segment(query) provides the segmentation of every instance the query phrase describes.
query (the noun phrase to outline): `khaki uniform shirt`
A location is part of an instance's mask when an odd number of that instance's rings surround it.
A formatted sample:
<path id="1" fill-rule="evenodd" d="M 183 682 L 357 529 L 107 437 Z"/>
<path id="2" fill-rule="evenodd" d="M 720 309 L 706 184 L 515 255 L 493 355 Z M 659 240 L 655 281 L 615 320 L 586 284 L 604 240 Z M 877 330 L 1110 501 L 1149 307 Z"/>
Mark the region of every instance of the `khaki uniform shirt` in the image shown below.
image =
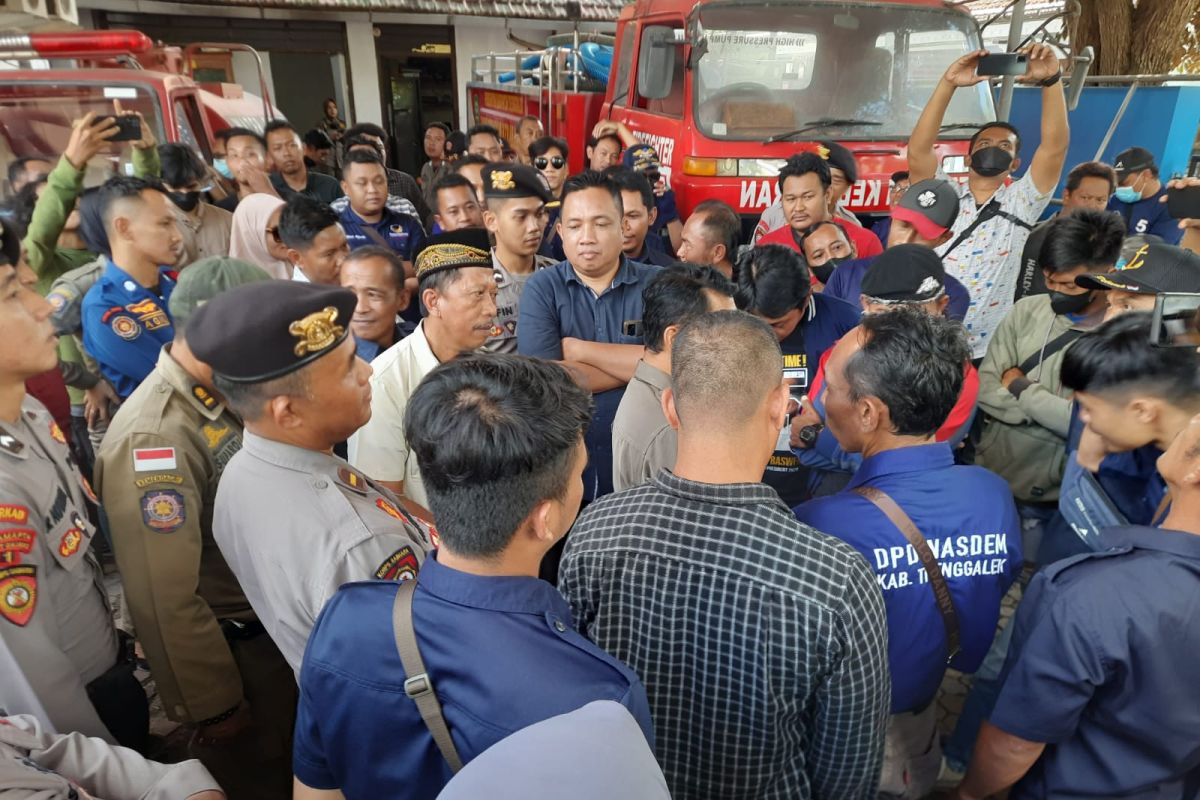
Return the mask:
<path id="1" fill-rule="evenodd" d="M 112 746 L 79 733 L 59 735 L 43 731 L 34 717 L 20 715 L 0 718 L 0 795 L 41 800 L 77 800 L 83 793 L 98 800 L 179 800 L 201 792 L 220 788 L 200 762 L 195 759 L 171 765 L 150 761 L 130 749 Z"/>
<path id="2" fill-rule="evenodd" d="M 244 691 L 237 667 L 218 620 L 252 621 L 257 619 L 212 536 L 212 514 L 218 481 L 226 464 L 241 447 L 242 423 L 198 383 L 169 355 L 169 346 L 161 351 L 156 368 L 116 412 L 97 457 L 95 481 L 108 517 L 127 602 L 168 717 L 181 722 L 197 722 L 217 716 L 238 704 Z"/>
<path id="3" fill-rule="evenodd" d="M 175 265 L 181 269 L 199 260 L 212 256 L 227 256 L 230 249 L 232 214 L 225 210 L 201 201 L 197 206 L 195 218 L 172 204 L 171 209 L 176 219 L 178 228 L 182 237 L 182 252 Z"/>
<path id="4" fill-rule="evenodd" d="M 662 468 L 673 468 L 677 452 L 677 434 L 667 421 L 660 404 L 664 390 L 670 387 L 670 376 L 645 362 L 639 361 L 632 379 L 628 385 L 618 407 L 613 424 L 613 478 L 614 492 L 649 482 Z"/>
<path id="5" fill-rule="evenodd" d="M 353 435 L 348 442 L 349 462 L 375 480 L 393 482 L 404 481 L 404 496 L 423 507 L 428 508 L 426 495 L 415 456 L 409 451 L 403 426 L 408 399 L 423 378 L 439 365 L 424 334 L 424 320 L 412 333 L 373 360 L 371 418 L 367 424 Z"/>
<path id="6" fill-rule="evenodd" d="M 269 440 L 245 431 L 243 448 L 227 465 L 217 492 L 213 529 L 218 544 L 258 616 L 286 660 L 298 674 L 311 627 L 326 602 L 343 583 L 377 578 L 400 580 L 414 577 L 431 545 L 428 531 L 405 513 L 394 496 L 333 455 Z"/>
<path id="7" fill-rule="evenodd" d="M 497 316 L 492 330 L 483 346 L 484 350 L 490 352 L 517 353 L 517 328 L 520 298 L 526 283 L 533 273 L 556 263 L 553 259 L 536 254 L 533 272 L 526 274 L 515 274 L 508 271 L 498 259 L 495 248 L 492 248 L 492 258 L 498 290 L 496 301 L 497 307 Z"/>
<path id="8" fill-rule="evenodd" d="M 99 565 L 90 548 L 96 531 L 88 520 L 86 500 L 92 491 L 69 457 L 65 436 L 40 401 L 26 396 L 18 422 L 0 422 L 0 639 L 12 654 L 42 704 L 51 723 L 59 730 L 77 731 L 112 742 L 111 734 L 100 720 L 86 693 L 86 685 L 117 664 L 118 642 Z"/>

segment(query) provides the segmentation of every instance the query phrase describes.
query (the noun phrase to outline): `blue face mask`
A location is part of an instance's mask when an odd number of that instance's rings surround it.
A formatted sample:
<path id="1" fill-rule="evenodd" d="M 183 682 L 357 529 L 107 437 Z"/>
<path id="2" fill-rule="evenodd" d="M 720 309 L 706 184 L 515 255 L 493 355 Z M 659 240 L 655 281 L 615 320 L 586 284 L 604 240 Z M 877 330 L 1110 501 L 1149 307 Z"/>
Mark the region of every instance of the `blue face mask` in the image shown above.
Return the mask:
<path id="1" fill-rule="evenodd" d="M 1115 198 L 1121 202 L 1129 204 L 1135 203 L 1141 200 L 1141 190 L 1136 188 L 1136 184 L 1129 186 L 1122 186 L 1117 188 L 1114 193 Z"/>
<path id="2" fill-rule="evenodd" d="M 213 160 L 213 167 L 218 173 L 227 179 L 233 180 L 234 177 L 227 164 L 225 158 L 217 158 Z"/>

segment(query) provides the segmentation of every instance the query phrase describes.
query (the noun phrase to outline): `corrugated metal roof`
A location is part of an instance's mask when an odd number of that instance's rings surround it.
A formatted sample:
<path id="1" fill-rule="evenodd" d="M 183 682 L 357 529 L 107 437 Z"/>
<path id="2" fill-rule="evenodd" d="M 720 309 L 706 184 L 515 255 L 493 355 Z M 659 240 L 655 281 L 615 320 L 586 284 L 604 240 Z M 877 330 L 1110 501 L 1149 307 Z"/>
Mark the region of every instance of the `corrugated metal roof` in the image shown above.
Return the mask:
<path id="1" fill-rule="evenodd" d="M 331 11 L 364 11 L 426 13 L 570 21 L 576 19 L 587 21 L 615 21 L 626 0 L 487 0 L 371 0 L 240 0 L 204 0 L 210 4 L 267 8 L 312 9 Z"/>

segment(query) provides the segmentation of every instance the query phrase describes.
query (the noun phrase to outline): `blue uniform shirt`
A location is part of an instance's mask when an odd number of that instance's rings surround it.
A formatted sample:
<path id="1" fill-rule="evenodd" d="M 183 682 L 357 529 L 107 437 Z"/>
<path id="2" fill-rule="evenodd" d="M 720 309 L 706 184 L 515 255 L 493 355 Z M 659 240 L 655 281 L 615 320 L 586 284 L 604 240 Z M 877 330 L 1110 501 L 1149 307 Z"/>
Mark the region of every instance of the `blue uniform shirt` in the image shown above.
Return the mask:
<path id="1" fill-rule="evenodd" d="M 977 670 L 995 637 L 1001 599 L 1021 571 L 1021 525 L 1008 485 L 996 475 L 980 467 L 955 465 L 950 445 L 939 443 L 888 450 L 866 458 L 843 492 L 803 504 L 794 510 L 799 520 L 840 539 L 858 550 L 870 562 L 883 593 L 888 621 L 888 646 L 892 685 L 892 713 L 921 709 L 934 698 L 944 675 L 948 652 L 944 625 L 918 555 L 895 525 L 870 501 L 850 491 L 857 486 L 870 486 L 884 491 L 907 513 L 933 550 L 953 598 L 959 622 L 961 651 L 950 666 L 967 673 Z"/>
<path id="2" fill-rule="evenodd" d="M 405 261 L 412 261 L 425 241 L 425 234 L 419 220 L 409 214 L 402 214 L 385 207 L 378 223 L 367 223 L 348 206 L 338 215 L 351 250 L 368 245 L 378 245 L 383 242 Z M 378 238 L 374 238 L 365 231 L 372 228 Z"/>
<path id="3" fill-rule="evenodd" d="M 835 269 L 824 289 L 824 294 L 839 298 L 860 308 L 861 285 L 868 268 L 876 257 L 857 259 L 845 262 Z M 970 296 L 968 290 L 955 277 L 946 274 L 945 287 L 949 300 L 946 310 L 946 317 L 959 321 L 964 320 L 970 304 Z"/>
<path id="4" fill-rule="evenodd" d="M 1171 217 L 1167 209 L 1167 204 L 1159 201 L 1168 193 L 1165 187 L 1156 194 L 1133 203 L 1123 203 L 1114 196 L 1110 200 L 1106 210 L 1119 212 L 1124 219 L 1129 236 L 1149 234 L 1159 236 L 1168 244 L 1177 245 L 1181 239 L 1183 231 L 1178 228 L 1178 221 Z"/>
<path id="5" fill-rule="evenodd" d="M 989 721 L 1008 733 L 1033 742 L 1048 743 L 1044 753 L 1009 795 L 1012 799 L 1087 797 L 1193 798 L 1200 783 L 1200 712 L 1193 664 L 1200 649 L 1200 537 L 1186 532 L 1132 526 L 1104 529 L 1103 537 L 1113 548 L 1060 561 L 1034 575 L 1020 605 L 1003 676 L 1003 687 Z"/>
<path id="6" fill-rule="evenodd" d="M 634 262 L 622 256 L 621 263 L 611 286 L 598 297 L 578 277 L 568 260 L 538 271 L 528 279 L 521 297 L 518 321 L 518 350 L 520 354 L 554 360 L 562 360 L 562 339 L 567 337 L 602 343 L 642 345 L 642 337 L 625 335 L 625 322 L 641 320 L 643 311 L 642 290 L 661 267 Z M 595 394 L 595 415 L 585 438 L 590 461 L 585 476 L 585 498 L 592 499 L 612 492 L 612 423 L 624 391 L 624 387 Z"/>
<path id="7" fill-rule="evenodd" d="M 161 267 L 159 273 L 159 295 L 144 287 L 108 258 L 106 267 L 99 280 L 88 290 L 81 307 L 81 316 L 84 347 L 99 364 L 101 372 L 122 399 L 129 396 L 155 367 L 162 346 L 174 340 L 174 329 L 168 310 L 168 302 L 175 285 L 174 273 L 169 267 Z"/>
<path id="8" fill-rule="evenodd" d="M 821 293 L 813 293 L 811 297 L 809 308 L 795 329 L 781 344 L 784 361 L 784 376 L 790 381 L 792 397 L 797 399 L 806 393 L 819 365 L 821 356 L 860 321 L 859 307 Z M 787 506 L 792 507 L 808 497 L 808 479 L 798 457 L 790 447 L 790 421 L 782 430 L 773 454 L 764 473 L 763 482 L 775 489 Z"/>
<path id="9" fill-rule="evenodd" d="M 510 734 L 536 722 L 574 710 L 596 700 L 615 700 L 630 710 L 652 747 L 653 737 L 646 692 L 634 672 L 575 631 L 568 604 L 549 583 L 533 577 L 487 577 L 471 575 L 438 564 L 436 551 L 423 563 L 413 603 L 414 624 L 421 653 L 437 693 L 457 749 L 465 763 Z M 407 676 L 398 656 L 391 615 L 398 583 L 373 581 L 347 584 L 326 604 L 310 635 L 300 674 L 300 696 L 294 742 L 293 771 L 307 786 L 320 789 L 340 788 L 348 800 L 434 798 L 452 776 L 412 701 L 401 688 Z"/>

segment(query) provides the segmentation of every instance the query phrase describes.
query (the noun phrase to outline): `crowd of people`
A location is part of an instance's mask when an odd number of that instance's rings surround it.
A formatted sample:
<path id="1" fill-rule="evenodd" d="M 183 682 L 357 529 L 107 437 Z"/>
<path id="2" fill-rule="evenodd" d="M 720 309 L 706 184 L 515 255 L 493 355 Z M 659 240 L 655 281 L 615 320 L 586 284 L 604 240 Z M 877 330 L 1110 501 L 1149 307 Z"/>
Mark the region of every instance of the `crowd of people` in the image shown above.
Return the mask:
<path id="1" fill-rule="evenodd" d="M 1049 47 L 1031 46 L 1024 80 L 1042 91 L 1041 136 L 1026 169 L 1016 127 L 989 122 L 971 136 L 966 180 L 949 180 L 934 149 L 955 90 L 980 83 L 975 52 L 949 66 L 908 140 L 908 169 L 890 178 L 890 214 L 867 227 L 843 203 L 859 172 L 853 152 L 832 140 L 800 145 L 778 173 L 778 198 L 745 242 L 736 209 L 707 198 L 683 219 L 658 154 L 618 121 L 601 121 L 586 144 L 587 169 L 570 175 L 569 145 L 523 117 L 508 142 L 495 127 L 427 125 L 419 176 L 387 167 L 388 135 L 375 124 L 345 125 L 331 100 L 318 127 L 303 133 L 285 121 L 221 131 L 212 165 L 185 144 L 158 144 L 148 123 L 131 147 L 132 174 L 84 188 L 85 168 L 116 145 L 114 119 L 90 114 L 75 122 L 65 151 L 12 162 L 0 262 L 0 648 L 0 785 L 57 797 L 346 800 L 386 797 L 872 798 L 1097 797 L 1196 797 L 1200 787 L 1200 703 L 1184 668 L 1200 639 L 1200 351 L 1157 341 L 1161 296 L 1200 292 L 1200 220 L 1171 220 L 1154 155 L 1139 147 L 1068 170 L 1059 211 L 1043 221 L 1064 169 L 1070 136 L 1059 63 Z M 166 717 L 189 730 L 189 761 L 167 766 L 146 760 L 150 713 L 137 668 L 148 668 Z M 974 676 L 953 733 L 938 731 L 938 699 L 948 669 Z M 1018 582 L 1024 590 L 1011 623 L 1000 612 Z"/>

